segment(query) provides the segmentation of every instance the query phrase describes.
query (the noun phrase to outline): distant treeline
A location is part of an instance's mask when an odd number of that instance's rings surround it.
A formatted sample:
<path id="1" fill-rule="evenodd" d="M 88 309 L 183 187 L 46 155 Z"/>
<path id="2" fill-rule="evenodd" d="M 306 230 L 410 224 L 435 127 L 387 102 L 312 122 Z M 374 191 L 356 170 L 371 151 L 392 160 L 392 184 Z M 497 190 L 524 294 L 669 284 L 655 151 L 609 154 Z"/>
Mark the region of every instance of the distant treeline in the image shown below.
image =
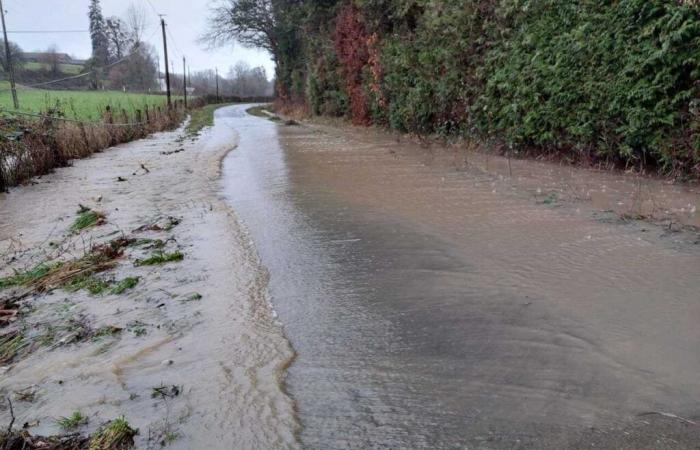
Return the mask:
<path id="1" fill-rule="evenodd" d="M 539 0 L 230 0 L 227 7 L 214 10 L 210 40 L 217 42 L 231 36 L 271 51 L 277 63 L 278 96 L 284 101 L 301 105 L 314 114 L 346 116 L 358 124 L 378 124 L 408 132 L 487 138 L 506 151 L 524 150 L 543 153 L 558 153 L 570 159 L 615 162 L 619 164 L 654 168 L 667 173 L 700 176 L 700 8 L 695 0 L 587 0 L 579 1 Z M 262 12 L 272 20 L 253 21 Z"/>

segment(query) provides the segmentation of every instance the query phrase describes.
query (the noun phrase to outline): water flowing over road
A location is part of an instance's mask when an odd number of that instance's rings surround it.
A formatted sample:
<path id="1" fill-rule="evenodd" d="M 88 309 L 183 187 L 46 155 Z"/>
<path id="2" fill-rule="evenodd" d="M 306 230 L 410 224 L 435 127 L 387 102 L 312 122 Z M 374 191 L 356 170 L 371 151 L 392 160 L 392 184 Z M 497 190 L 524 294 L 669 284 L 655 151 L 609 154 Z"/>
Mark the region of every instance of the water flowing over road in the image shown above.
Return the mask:
<path id="1" fill-rule="evenodd" d="M 216 124 L 234 127 L 240 136 L 239 145 L 223 162 L 223 194 L 247 228 L 268 273 L 271 301 L 297 356 L 287 371 L 286 389 L 296 403 L 302 447 L 314 449 L 434 448 L 696 448 L 699 441 L 700 397 L 700 248 L 649 225 L 610 223 L 582 205 L 554 205 L 521 192 L 507 179 L 470 167 L 459 170 L 428 161 L 417 147 L 357 131 L 318 126 L 289 126 L 247 115 L 243 106 L 219 109 Z M 698 194 L 685 193 L 692 202 Z"/>

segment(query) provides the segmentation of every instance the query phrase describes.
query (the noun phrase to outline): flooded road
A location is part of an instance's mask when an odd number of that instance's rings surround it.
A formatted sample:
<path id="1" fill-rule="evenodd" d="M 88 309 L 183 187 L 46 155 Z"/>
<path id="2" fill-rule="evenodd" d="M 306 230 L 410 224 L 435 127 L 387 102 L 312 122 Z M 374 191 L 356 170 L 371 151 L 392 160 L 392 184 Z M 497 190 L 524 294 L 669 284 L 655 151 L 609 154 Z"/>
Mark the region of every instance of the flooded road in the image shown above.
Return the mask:
<path id="1" fill-rule="evenodd" d="M 245 114 L 243 106 L 218 110 L 216 123 L 237 129 L 240 145 L 223 161 L 223 194 L 247 229 L 268 272 L 271 301 L 297 356 L 287 372 L 286 389 L 296 403 L 302 447 L 314 449 L 434 448 L 545 449 L 582 448 L 696 448 L 700 438 L 700 247 L 692 240 L 645 223 L 621 224 L 592 210 L 601 202 L 564 202 L 541 193 L 536 177 L 520 179 L 518 173 L 541 170 L 536 163 L 516 162 L 514 179 L 483 170 L 474 163 L 456 169 L 416 146 L 354 129 L 343 130 L 319 126 L 286 126 Z M 581 192 L 602 176 L 615 185 L 631 184 L 618 175 L 599 175 L 578 170 L 569 188 Z M 685 189 L 678 196 L 684 223 L 695 223 L 698 193 Z M 555 184 L 549 171 L 542 186 L 551 189 Z"/>

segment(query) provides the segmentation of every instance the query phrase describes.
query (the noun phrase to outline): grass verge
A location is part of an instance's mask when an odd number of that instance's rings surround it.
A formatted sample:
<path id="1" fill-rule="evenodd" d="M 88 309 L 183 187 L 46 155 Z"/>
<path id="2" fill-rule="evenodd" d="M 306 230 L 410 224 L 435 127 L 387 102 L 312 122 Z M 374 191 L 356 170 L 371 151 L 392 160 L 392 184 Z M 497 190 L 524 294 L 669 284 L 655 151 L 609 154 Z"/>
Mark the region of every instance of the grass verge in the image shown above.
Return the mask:
<path id="1" fill-rule="evenodd" d="M 186 129 L 186 131 L 189 135 L 194 136 L 198 135 L 205 127 L 213 126 L 214 120 L 214 111 L 219 108 L 226 105 L 220 104 L 211 104 L 191 111 L 191 119 Z"/>
<path id="2" fill-rule="evenodd" d="M 246 112 L 251 115 L 258 117 L 264 118 L 269 120 L 277 122 L 281 120 L 281 118 L 274 114 L 269 114 L 272 110 L 272 105 L 259 105 L 247 109 Z"/>

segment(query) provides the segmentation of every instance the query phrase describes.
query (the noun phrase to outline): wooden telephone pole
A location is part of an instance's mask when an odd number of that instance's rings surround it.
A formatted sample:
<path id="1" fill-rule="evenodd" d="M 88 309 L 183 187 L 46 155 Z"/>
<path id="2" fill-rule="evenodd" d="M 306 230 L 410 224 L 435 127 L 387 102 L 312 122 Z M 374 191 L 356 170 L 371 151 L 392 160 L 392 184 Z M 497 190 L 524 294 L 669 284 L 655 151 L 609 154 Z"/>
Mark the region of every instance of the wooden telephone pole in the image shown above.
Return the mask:
<path id="1" fill-rule="evenodd" d="M 161 21 L 163 40 L 164 49 L 165 67 L 166 85 L 167 93 L 167 104 L 169 108 L 172 106 L 171 101 L 171 92 L 170 79 L 169 66 L 167 45 L 166 30 L 166 26 L 164 18 L 161 15 Z"/>
<path id="2" fill-rule="evenodd" d="M 186 58 L 187 57 L 183 56 L 183 85 L 184 105 L 186 109 L 187 107 L 187 84 L 186 63 Z"/>
<path id="3" fill-rule="evenodd" d="M 219 83 L 218 66 L 216 69 L 216 97 L 218 103 L 219 101 Z"/>
<path id="4" fill-rule="evenodd" d="M 19 109 L 19 104 L 16 90 L 14 69 L 12 59 L 11 51 L 7 35 L 5 20 L 5 14 L 4 7 L 1 0 L 0 1 L 0 16 L 2 20 L 3 33 L 4 37 L 5 53 L 7 66 L 11 88 L 14 106 L 15 109 Z"/>

